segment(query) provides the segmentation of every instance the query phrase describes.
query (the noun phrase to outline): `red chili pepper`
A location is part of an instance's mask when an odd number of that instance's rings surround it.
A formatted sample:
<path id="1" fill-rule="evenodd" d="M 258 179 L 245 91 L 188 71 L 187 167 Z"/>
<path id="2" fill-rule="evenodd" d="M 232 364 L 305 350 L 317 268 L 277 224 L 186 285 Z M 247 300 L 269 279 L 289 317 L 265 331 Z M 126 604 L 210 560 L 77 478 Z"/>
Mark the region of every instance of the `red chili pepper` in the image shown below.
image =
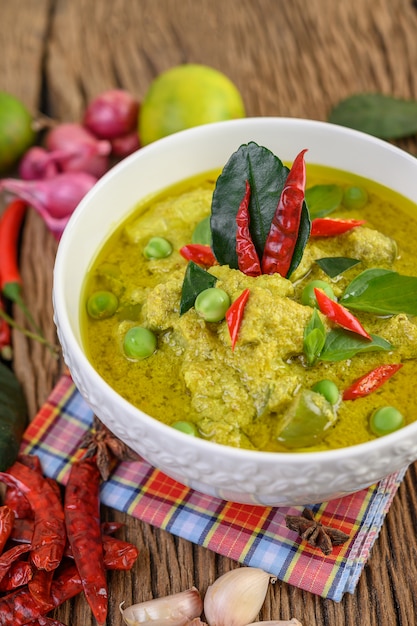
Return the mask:
<path id="1" fill-rule="evenodd" d="M 307 150 L 302 150 L 295 159 L 288 175 L 277 206 L 265 244 L 262 261 L 262 273 L 267 274 L 278 273 L 286 277 L 290 268 L 292 259 L 298 236 L 305 193 L 306 173 L 304 155 Z"/>
<path id="2" fill-rule="evenodd" d="M 39 336 L 40 339 L 44 340 L 42 332 L 36 323 L 25 303 L 22 294 L 22 279 L 19 270 L 18 262 L 19 238 L 22 225 L 28 206 L 26 202 L 20 199 L 16 198 L 8 204 L 4 210 L 0 220 L 0 291 L 5 297 L 19 306 L 30 324 Z"/>
<path id="3" fill-rule="evenodd" d="M 106 521 L 101 523 L 101 530 L 103 535 L 112 535 L 123 527 L 124 527 L 124 523 L 122 522 L 110 521 Z"/>
<path id="4" fill-rule="evenodd" d="M 6 505 L 0 507 L 0 555 L 3 551 L 4 547 L 12 533 L 15 517 L 13 510 Z"/>
<path id="5" fill-rule="evenodd" d="M 2 312 L 5 312 L 5 308 L 4 304 L 3 299 L 0 294 L 0 357 L 6 360 L 12 360 L 12 349 L 11 328 L 9 324 L 6 319 L 2 316 Z"/>
<path id="6" fill-rule="evenodd" d="M 4 592 L 11 591 L 28 583 L 31 579 L 33 575 L 33 570 L 31 564 L 26 561 L 21 561 L 19 560 L 12 563 L 8 571 L 4 577 L 0 582 L 0 592 Z"/>
<path id="7" fill-rule="evenodd" d="M 31 621 L 26 625 L 28 626 L 65 626 L 63 623 L 57 620 L 43 616 L 41 616 L 36 619 Z"/>
<path id="8" fill-rule="evenodd" d="M 345 219 L 317 218 L 312 221 L 310 236 L 313 237 L 327 237 L 340 235 L 366 223 L 365 220 Z"/>
<path id="9" fill-rule="evenodd" d="M 359 320 L 343 306 L 329 298 L 321 289 L 314 288 L 314 291 L 320 311 L 329 319 L 338 325 L 363 337 L 369 340 L 372 340 L 372 338 L 363 327 Z"/>
<path id="10" fill-rule="evenodd" d="M 249 289 L 245 289 L 235 301 L 231 305 L 226 313 L 225 317 L 228 327 L 232 343 L 232 350 L 234 350 L 235 346 L 237 340 L 243 317 L 245 307 L 249 297 L 250 292 Z"/>
<path id="11" fill-rule="evenodd" d="M 81 580 L 86 598 L 98 623 L 105 624 L 108 606 L 107 585 L 104 563 L 99 511 L 100 503 L 99 496 L 100 474 L 94 457 L 84 459 L 72 465 L 70 474 L 65 493 L 64 510 L 68 539 Z"/>
<path id="12" fill-rule="evenodd" d="M 399 363 L 400 364 L 390 364 L 382 365 L 377 367 L 358 379 L 347 389 L 343 392 L 343 400 L 354 400 L 368 395 L 372 393 L 381 386 L 395 374 L 398 370 L 402 368 L 403 364 Z"/>
<path id="13" fill-rule="evenodd" d="M 216 260 L 210 246 L 201 244 L 188 244 L 184 246 L 179 250 L 181 255 L 186 260 L 195 262 L 197 265 L 201 265 L 206 267 L 210 267 L 216 264 Z"/>
<path id="14" fill-rule="evenodd" d="M 133 566 L 138 556 L 139 552 L 136 546 L 130 543 L 114 537 L 108 536 L 103 536 L 103 540 L 104 560 L 106 569 L 111 570 L 130 570 Z"/>
<path id="15" fill-rule="evenodd" d="M 34 565 L 37 569 L 53 570 L 60 564 L 65 546 L 66 539 L 64 513 L 60 500 L 47 481 L 42 475 L 17 461 L 11 467 L 7 473 L 0 472 L 0 480 L 9 486 L 14 486 L 24 493 L 34 512 L 34 530 L 32 544 L 31 558 Z"/>
<path id="16" fill-rule="evenodd" d="M 45 608 L 48 612 L 51 600 L 51 592 L 52 578 L 55 571 L 35 570 L 32 579 L 29 581 L 28 586 L 29 591 L 32 596 L 40 606 Z"/>
<path id="17" fill-rule="evenodd" d="M 32 597 L 26 586 L 8 594 L 0 599 L 0 626 L 23 626 L 42 615 L 42 610 Z M 49 611 L 55 607 L 52 602 Z M 81 590 L 81 582 L 80 587 Z"/>
<path id="18" fill-rule="evenodd" d="M 16 519 L 33 519 L 34 516 L 33 511 L 27 499 L 23 493 L 16 487 L 9 485 L 6 490 L 4 500 L 4 504 L 13 510 Z"/>
<path id="19" fill-rule="evenodd" d="M 22 519 L 15 518 L 13 528 L 10 539 L 13 541 L 19 543 L 31 543 L 34 529 L 34 520 L 26 518 Z"/>
<path id="20" fill-rule="evenodd" d="M 20 231 L 27 208 L 27 203 L 19 199 L 15 199 L 6 206 L 0 220 L 0 257 L 1 279 L 0 283 L 1 291 L 10 299 L 14 301 L 16 297 L 16 292 L 20 298 L 22 282 L 18 266 L 18 242 Z"/>
<path id="21" fill-rule="evenodd" d="M 238 261 L 238 268 L 245 274 L 251 276 L 259 276 L 262 272 L 258 255 L 249 230 L 250 223 L 249 206 L 251 190 L 249 182 L 246 179 L 246 186 L 244 198 L 240 204 L 236 217 L 237 230 L 236 237 L 236 250 Z"/>
<path id="22" fill-rule="evenodd" d="M 11 548 L 5 552 L 0 556 L 0 582 L 8 571 L 12 563 L 16 561 L 21 555 L 31 550 L 30 544 L 21 544 Z"/>

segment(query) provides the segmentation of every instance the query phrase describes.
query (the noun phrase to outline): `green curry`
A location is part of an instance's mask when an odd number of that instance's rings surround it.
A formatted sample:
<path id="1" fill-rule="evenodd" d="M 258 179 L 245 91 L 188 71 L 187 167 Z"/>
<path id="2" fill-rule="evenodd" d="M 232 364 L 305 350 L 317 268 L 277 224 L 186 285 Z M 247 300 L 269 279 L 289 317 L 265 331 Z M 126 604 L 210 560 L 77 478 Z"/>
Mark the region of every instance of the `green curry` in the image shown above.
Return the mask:
<path id="1" fill-rule="evenodd" d="M 351 309 L 374 340 L 374 349 L 349 352 L 343 342 L 352 340 L 352 333 L 336 327 L 333 321 L 305 302 L 305 287 L 315 280 L 326 282 L 339 300 L 355 277 L 368 270 L 392 270 L 404 276 L 417 276 L 415 245 L 417 238 L 417 209 L 408 200 L 377 184 L 331 168 L 307 166 L 307 202 L 315 212 L 338 190 L 347 198 L 359 190 L 360 201 L 337 201 L 330 218 L 365 220 L 364 224 L 337 236 L 309 238 L 300 262 L 288 280 L 279 274 L 247 275 L 224 264 L 204 268 L 216 288 L 224 291 L 233 303 L 246 288 L 250 293 L 233 350 L 226 320 L 206 321 L 193 306 L 179 313 L 188 263 L 179 250 L 197 238 L 210 211 L 218 171 L 182 183 L 139 205 L 130 218 L 114 232 L 100 252 L 85 282 L 85 305 L 82 312 L 83 337 L 89 359 L 101 376 L 123 397 L 153 417 L 169 425 L 186 422 L 190 431 L 198 436 L 232 446 L 272 451 L 325 450 L 361 443 L 376 437 L 370 426 L 370 417 L 379 408 L 394 406 L 407 424 L 416 418 L 414 382 L 417 378 L 417 327 L 410 312 L 383 314 Z M 374 392 L 354 400 L 342 400 L 343 393 L 354 381 L 382 364 L 402 364 L 401 369 Z M 343 339 L 342 353 L 332 357 L 330 342 L 308 361 L 305 338 L 315 327 L 314 318 L 327 338 Z M 151 350 L 140 355 L 126 349 L 125 338 L 130 329 L 139 326 L 149 332 Z M 101 315 L 101 304 L 91 305 L 91 296 L 98 293 L 113 294 L 110 312 Z M 337 397 L 329 398 L 313 391 L 322 380 L 332 382 Z M 316 261 L 342 259 L 343 269 L 334 275 Z M 156 259 L 147 246 L 155 237 L 165 243 L 165 251 Z M 300 390 L 309 391 L 300 400 Z"/>

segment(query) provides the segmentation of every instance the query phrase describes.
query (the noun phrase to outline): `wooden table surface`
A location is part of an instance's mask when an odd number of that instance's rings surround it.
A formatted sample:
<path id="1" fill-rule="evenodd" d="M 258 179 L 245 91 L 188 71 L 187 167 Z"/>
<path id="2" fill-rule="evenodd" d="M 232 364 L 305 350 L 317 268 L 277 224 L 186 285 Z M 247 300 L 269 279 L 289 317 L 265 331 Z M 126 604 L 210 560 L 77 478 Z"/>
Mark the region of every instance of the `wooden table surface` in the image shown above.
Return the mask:
<path id="1" fill-rule="evenodd" d="M 0 88 L 20 98 L 33 112 L 40 111 L 60 121 L 79 121 L 87 102 L 101 91 L 115 87 L 127 88 L 141 100 L 154 76 L 169 67 L 186 62 L 202 63 L 218 68 L 233 80 L 243 95 L 248 116 L 269 115 L 326 119 L 332 106 L 350 94 L 366 91 L 378 91 L 404 98 L 417 98 L 417 7 L 409 0 L 188 0 L 0 0 Z M 399 490 L 354 594 L 345 596 L 341 603 L 322 599 L 280 582 L 271 587 L 259 619 L 288 619 L 295 615 L 305 626 L 386 626 L 416 624 L 417 607 L 417 471 L 412 465 Z M 124 600 L 127 604 L 183 590 L 195 584 L 203 593 L 214 578 L 238 564 L 113 510 L 103 510 L 104 517 L 125 521 L 124 537 L 138 545 L 141 554 L 134 569 L 128 573 L 111 573 L 108 625 L 119 626 L 122 622 L 117 605 Z M 27 303 L 50 339 L 56 341 L 51 302 L 52 270 L 57 245 L 35 212 L 31 212 L 23 233 L 21 263 Z M 63 365 L 38 344 L 14 334 L 14 368 L 27 396 L 31 419 L 36 414 L 62 372 Z M 57 609 L 54 616 L 70 626 L 87 626 L 95 624 L 85 600 L 81 596 Z M 405 149 L 417 152 L 415 140 L 402 143 Z M 24 324 L 17 310 L 15 317 Z"/>

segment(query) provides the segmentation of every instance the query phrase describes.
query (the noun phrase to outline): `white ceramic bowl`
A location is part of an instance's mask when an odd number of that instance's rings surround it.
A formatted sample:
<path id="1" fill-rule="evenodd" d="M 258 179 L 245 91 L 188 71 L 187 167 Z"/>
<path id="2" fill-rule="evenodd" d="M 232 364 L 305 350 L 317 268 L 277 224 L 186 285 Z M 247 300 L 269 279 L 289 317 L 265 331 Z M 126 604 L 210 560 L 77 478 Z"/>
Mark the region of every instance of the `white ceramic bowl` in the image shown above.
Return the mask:
<path id="1" fill-rule="evenodd" d="M 368 443 L 333 451 L 305 453 L 269 453 L 236 449 L 188 436 L 153 419 L 124 400 L 99 376 L 86 357 L 81 341 L 80 328 L 81 291 L 86 274 L 101 246 L 116 225 L 128 215 L 141 198 L 181 180 L 202 172 L 223 166 L 239 145 L 253 141 L 267 147 L 283 160 L 291 161 L 302 148 L 308 147 L 308 161 L 349 171 L 386 185 L 417 203 L 417 159 L 385 142 L 359 132 L 321 122 L 287 118 L 249 118 L 203 126 L 176 134 L 143 148 L 120 163 L 104 176 L 82 201 L 72 216 L 59 245 L 54 272 L 53 298 L 56 324 L 65 360 L 82 395 L 100 419 L 117 435 L 151 464 L 175 479 L 199 491 L 232 501 L 278 506 L 321 502 L 360 490 L 417 459 L 417 422 L 389 435 Z"/>

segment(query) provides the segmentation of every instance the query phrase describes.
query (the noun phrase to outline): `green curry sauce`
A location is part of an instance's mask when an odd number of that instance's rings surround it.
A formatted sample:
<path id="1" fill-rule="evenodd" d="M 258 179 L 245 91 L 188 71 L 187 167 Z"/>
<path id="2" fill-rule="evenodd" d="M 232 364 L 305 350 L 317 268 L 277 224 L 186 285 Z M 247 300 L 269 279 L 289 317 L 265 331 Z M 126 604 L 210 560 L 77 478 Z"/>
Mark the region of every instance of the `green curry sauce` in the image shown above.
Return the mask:
<path id="1" fill-rule="evenodd" d="M 308 367 L 303 350 L 303 335 L 314 309 L 299 303 L 306 283 L 316 279 L 328 282 L 338 298 L 357 274 L 369 268 L 382 268 L 417 277 L 415 245 L 417 238 L 417 207 L 398 194 L 375 183 L 334 169 L 307 164 L 307 188 L 319 185 L 357 186 L 367 191 L 368 201 L 360 210 L 341 206 L 331 214 L 332 218 L 366 220 L 365 224 L 339 236 L 309 239 L 301 262 L 289 281 L 277 275 L 253 278 L 222 265 L 208 269 L 217 279 L 216 285 L 228 293 L 233 302 L 246 287 L 251 292 L 236 346 L 232 352 L 226 322 L 205 322 L 192 308 L 180 316 L 179 307 L 187 263 L 178 250 L 191 242 L 196 227 L 210 212 L 212 192 L 219 172 L 210 172 L 179 184 L 142 203 L 110 237 L 98 255 L 85 281 L 82 321 L 83 341 L 90 361 L 102 377 L 122 396 L 145 412 L 169 425 L 184 420 L 194 425 L 199 436 L 228 445 L 272 451 L 323 450 L 349 446 L 376 438 L 370 428 L 370 416 L 378 407 L 392 406 L 399 410 L 408 424 L 415 419 L 415 381 L 417 377 L 417 328 L 411 315 L 401 314 L 383 316 L 353 311 L 369 332 L 392 344 L 392 349 L 358 354 L 336 362 L 320 360 Z M 308 389 L 325 378 L 337 384 L 341 396 L 333 408 L 334 418 L 320 437 L 287 446 L 279 436 L 283 415 L 287 414 L 301 388 Z M 341 395 L 354 381 L 380 364 L 400 362 L 404 367 L 375 392 L 353 401 L 342 401 Z M 155 334 L 157 349 L 147 358 L 136 360 L 125 357 L 122 340 L 130 327 L 144 325 Z M 86 303 L 90 295 L 99 290 L 109 291 L 117 297 L 117 306 L 112 316 L 95 319 L 88 315 Z M 355 258 L 361 262 L 331 279 L 315 261 L 327 257 Z M 150 239 L 156 236 L 169 240 L 173 251 L 165 258 L 147 259 L 143 252 Z M 327 332 L 335 326 L 321 316 Z"/>

